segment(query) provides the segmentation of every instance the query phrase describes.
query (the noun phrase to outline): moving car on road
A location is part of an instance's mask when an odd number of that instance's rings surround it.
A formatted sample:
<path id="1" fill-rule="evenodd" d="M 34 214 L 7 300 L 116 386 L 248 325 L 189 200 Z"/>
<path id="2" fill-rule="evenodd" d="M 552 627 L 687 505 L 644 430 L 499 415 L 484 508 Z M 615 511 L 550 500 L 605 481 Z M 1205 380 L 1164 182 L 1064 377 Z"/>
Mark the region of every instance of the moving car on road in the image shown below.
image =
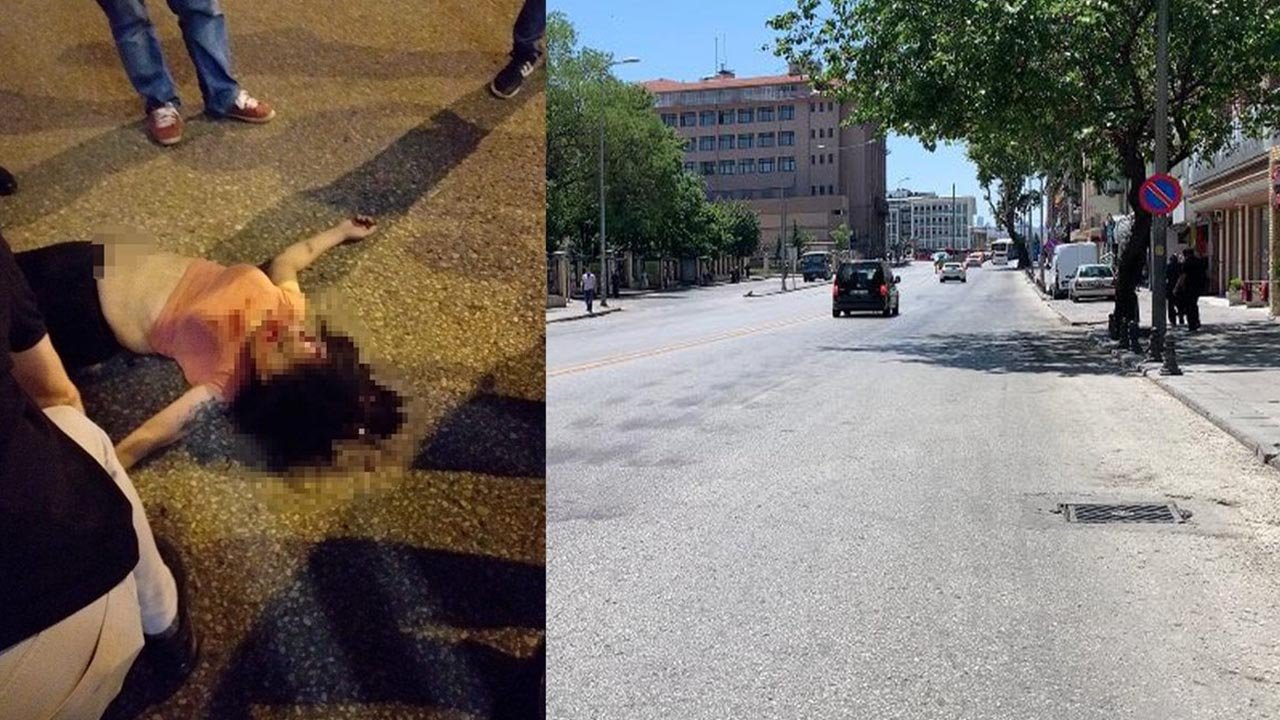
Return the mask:
<path id="1" fill-rule="evenodd" d="M 967 282 L 966 271 L 965 266 L 957 262 L 945 262 L 939 274 L 939 282 L 944 283 L 949 280 L 958 280 L 961 282 Z"/>
<path id="2" fill-rule="evenodd" d="M 1007 265 L 1012 246 L 1012 241 L 1005 239 L 991 241 L 990 247 L 992 254 L 991 259 L 993 267 L 1003 267 Z"/>
<path id="3" fill-rule="evenodd" d="M 826 252 L 810 252 L 801 256 L 800 261 L 801 272 L 805 283 L 817 278 L 825 280 L 831 279 L 832 269 L 831 253 Z"/>
<path id="4" fill-rule="evenodd" d="M 889 264 L 883 260 L 863 260 L 840 263 L 832 289 L 832 317 L 838 317 L 860 311 L 877 311 L 886 316 L 899 314 L 900 295 L 897 286 L 901 278 L 894 275 Z"/>
<path id="5" fill-rule="evenodd" d="M 965 262 L 966 267 L 981 267 L 983 260 L 982 254 L 974 252 L 968 255 Z"/>
<path id="6" fill-rule="evenodd" d="M 1105 264 L 1086 264 L 1080 266 L 1070 283 L 1069 292 L 1070 299 L 1074 302 L 1078 302 L 1084 298 L 1101 298 L 1114 300 L 1115 294 L 1114 273 L 1112 268 Z"/>

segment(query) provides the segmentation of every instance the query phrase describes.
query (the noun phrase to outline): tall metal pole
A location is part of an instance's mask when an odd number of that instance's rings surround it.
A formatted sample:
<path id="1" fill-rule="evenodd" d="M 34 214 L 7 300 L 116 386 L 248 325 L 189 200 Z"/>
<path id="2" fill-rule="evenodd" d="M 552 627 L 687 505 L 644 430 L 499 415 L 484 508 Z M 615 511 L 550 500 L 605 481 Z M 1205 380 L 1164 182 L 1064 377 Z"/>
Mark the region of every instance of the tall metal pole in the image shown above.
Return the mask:
<path id="1" fill-rule="evenodd" d="M 1168 28 L 1169 0 L 1159 0 L 1157 11 L 1157 31 L 1156 86 L 1154 155 L 1155 173 L 1164 173 L 1168 172 L 1167 121 L 1168 89 Z M 1152 262 L 1151 272 L 1153 333 L 1149 350 L 1150 360 L 1163 361 L 1163 346 L 1166 330 L 1165 265 L 1166 259 L 1168 218 L 1164 215 L 1156 215 L 1153 219 L 1151 240 Z"/>
<path id="2" fill-rule="evenodd" d="M 951 209 L 951 223 L 950 240 L 947 245 L 955 244 L 956 238 L 956 190 L 955 183 L 953 183 L 951 197 L 952 202 Z"/>
<path id="3" fill-rule="evenodd" d="M 603 94 L 603 80 L 602 78 L 601 108 L 599 146 L 599 183 L 600 227 L 600 250 L 601 272 L 596 285 L 601 289 L 600 298 L 600 307 L 608 307 L 608 283 L 606 237 L 605 186 L 604 174 L 605 170 L 604 152 L 605 148 L 605 106 Z"/>

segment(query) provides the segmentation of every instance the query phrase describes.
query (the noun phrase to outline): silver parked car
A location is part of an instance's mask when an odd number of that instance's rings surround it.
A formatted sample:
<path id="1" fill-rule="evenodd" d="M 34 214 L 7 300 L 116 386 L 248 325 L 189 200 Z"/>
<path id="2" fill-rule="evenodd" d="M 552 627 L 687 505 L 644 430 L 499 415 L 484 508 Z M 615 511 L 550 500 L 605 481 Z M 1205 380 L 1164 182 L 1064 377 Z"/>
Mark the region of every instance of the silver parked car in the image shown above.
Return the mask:
<path id="1" fill-rule="evenodd" d="M 1074 303 L 1086 298 L 1094 298 L 1115 299 L 1115 280 L 1113 270 L 1109 265 L 1101 264 L 1084 264 L 1078 268 L 1069 285 L 1069 297 Z"/>

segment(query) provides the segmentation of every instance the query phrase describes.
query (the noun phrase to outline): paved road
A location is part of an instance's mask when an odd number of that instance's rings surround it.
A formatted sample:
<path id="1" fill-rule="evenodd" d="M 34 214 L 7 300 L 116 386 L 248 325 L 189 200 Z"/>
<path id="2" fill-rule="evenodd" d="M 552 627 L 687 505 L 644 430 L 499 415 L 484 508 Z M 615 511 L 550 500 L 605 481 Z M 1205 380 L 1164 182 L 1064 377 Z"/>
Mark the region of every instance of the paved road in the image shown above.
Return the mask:
<path id="1" fill-rule="evenodd" d="M 1280 716 L 1280 590 L 1274 558 L 1280 539 L 1280 496 L 1275 471 L 1258 465 L 1236 442 L 1141 378 L 1123 376 L 1074 331 L 1063 326 L 1013 271 L 975 270 L 967 284 L 939 285 L 926 265 L 904 270 L 902 316 L 832 319 L 824 290 L 754 300 L 715 294 L 548 329 L 548 555 L 549 711 L 555 718 L 1211 718 Z M 1175 526 L 1069 526 L 1054 510 L 1058 501 L 1171 499 L 1195 513 L 1190 524 Z"/>
<path id="2" fill-rule="evenodd" d="M 178 695 L 157 706 L 141 690 L 147 666 L 142 662 L 109 719 L 262 718 L 487 718 L 542 636 L 544 583 L 542 279 L 534 269 L 543 262 L 545 107 L 541 73 L 510 103 L 491 98 L 485 85 L 506 61 L 519 0 L 265 3 L 224 0 L 235 66 L 245 87 L 274 105 L 279 116 L 265 127 L 212 121 L 202 115 L 197 84 L 173 15 L 162 1 L 147 3 L 184 100 L 186 140 L 171 149 L 154 146 L 143 135 L 140 103 L 127 82 L 102 12 L 95 3 L 11 0 L 0 15 L 0 162 L 18 176 L 20 192 L 0 200 L 4 236 L 19 250 L 86 236 L 106 222 L 129 222 L 151 229 L 166 249 L 228 262 L 258 262 L 355 211 L 378 216 L 380 230 L 366 242 L 329 252 L 300 278 L 311 306 L 341 331 L 354 334 L 378 375 L 405 397 L 410 416 L 403 439 L 371 469 L 285 477 L 259 471 L 218 418 L 131 473 L 157 531 L 183 547 L 195 592 L 193 610 L 204 635 L 203 664 Z M 99 376 L 79 378 L 89 414 L 117 440 L 179 393 L 184 383 L 172 362 L 159 359 L 117 364 Z"/>

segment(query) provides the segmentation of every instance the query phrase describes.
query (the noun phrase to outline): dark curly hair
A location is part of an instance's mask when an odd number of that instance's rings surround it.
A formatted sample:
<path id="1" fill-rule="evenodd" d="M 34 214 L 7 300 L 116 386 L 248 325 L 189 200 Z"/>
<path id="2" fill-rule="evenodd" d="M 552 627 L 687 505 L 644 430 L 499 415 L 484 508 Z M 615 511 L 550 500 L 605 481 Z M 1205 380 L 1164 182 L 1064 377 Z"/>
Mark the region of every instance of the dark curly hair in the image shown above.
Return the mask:
<path id="1" fill-rule="evenodd" d="M 230 414 L 240 429 L 254 437 L 266 452 L 268 465 L 273 469 L 331 461 L 338 441 L 357 439 L 371 441 L 391 437 L 404 422 L 403 399 L 395 392 L 377 383 L 372 377 L 369 367 L 360 361 L 354 342 L 348 337 L 321 326 L 318 339 L 327 347 L 324 362 L 297 366 L 286 372 L 261 381 L 256 375 L 247 345 L 242 352 L 242 362 L 246 363 L 245 383 L 230 404 Z"/>

